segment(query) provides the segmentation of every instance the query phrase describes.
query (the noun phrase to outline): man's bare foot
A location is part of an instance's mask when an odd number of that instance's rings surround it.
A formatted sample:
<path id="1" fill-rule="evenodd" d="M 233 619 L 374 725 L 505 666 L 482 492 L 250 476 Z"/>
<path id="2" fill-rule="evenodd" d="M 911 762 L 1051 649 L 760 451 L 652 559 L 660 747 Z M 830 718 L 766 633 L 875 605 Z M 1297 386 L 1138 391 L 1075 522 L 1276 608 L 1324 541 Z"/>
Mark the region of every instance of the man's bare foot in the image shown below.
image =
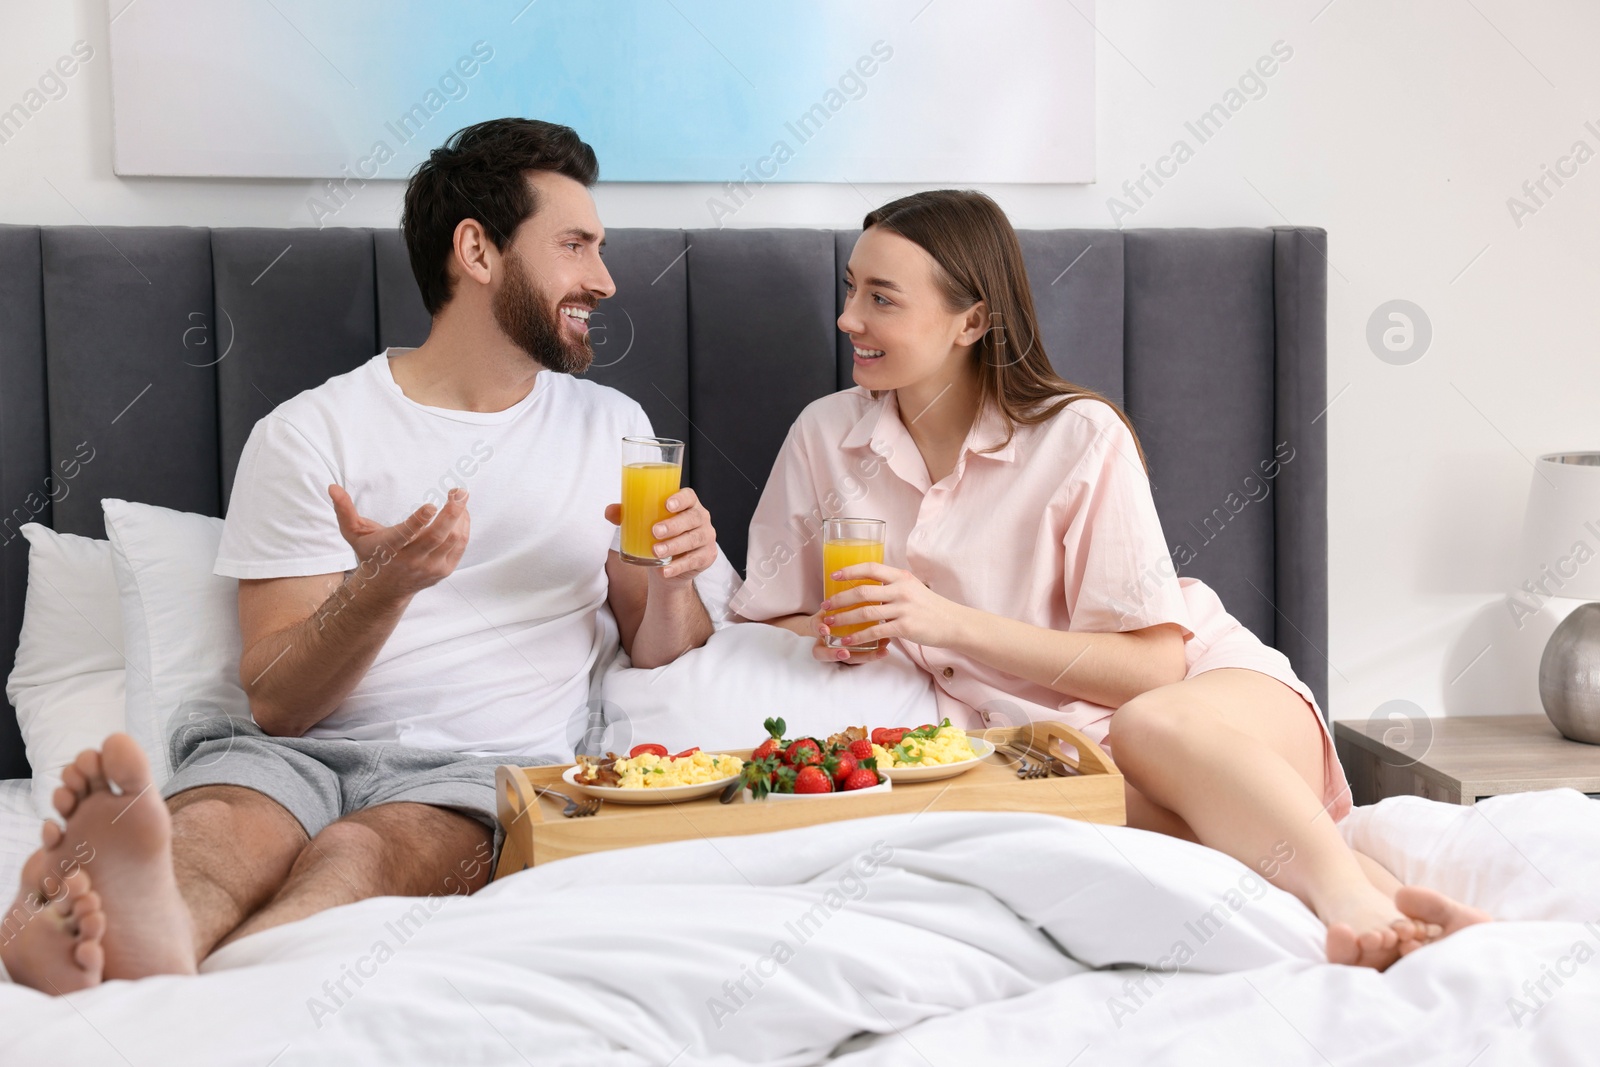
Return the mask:
<path id="1" fill-rule="evenodd" d="M 1466 905 L 1429 888 L 1417 886 L 1402 886 L 1396 893 L 1395 904 L 1412 922 L 1418 933 L 1417 938 L 1401 943 L 1400 952 L 1404 955 L 1471 925 L 1492 921 L 1492 917 L 1482 910 Z"/>
<path id="2" fill-rule="evenodd" d="M 192 924 L 172 867 L 170 818 L 166 806 L 154 788 L 147 759 L 128 734 L 109 735 L 100 751 L 87 750 L 63 770 L 63 784 L 52 799 L 67 823 L 56 846 L 45 850 L 51 855 L 90 851 L 93 857 L 85 861 L 104 910 L 107 926 L 103 941 L 105 978 L 132 979 L 158 974 L 194 974 L 196 969 Z"/>
<path id="3" fill-rule="evenodd" d="M 1419 941 L 1422 936 L 1416 925 L 1377 889 L 1368 884 L 1316 910 L 1327 926 L 1326 951 L 1329 962 L 1384 970 L 1400 957 L 1403 945 Z"/>
<path id="4" fill-rule="evenodd" d="M 52 823 L 45 823 L 45 847 L 31 854 L 22 868 L 18 898 L 0 922 L 0 957 L 13 981 L 46 993 L 65 994 L 98 985 L 103 977 L 104 954 L 101 939 L 107 927 L 99 896 L 90 888 L 90 879 L 79 862 L 70 862 L 66 868 L 55 867 L 48 853 L 50 844 L 59 839 L 60 830 Z"/>

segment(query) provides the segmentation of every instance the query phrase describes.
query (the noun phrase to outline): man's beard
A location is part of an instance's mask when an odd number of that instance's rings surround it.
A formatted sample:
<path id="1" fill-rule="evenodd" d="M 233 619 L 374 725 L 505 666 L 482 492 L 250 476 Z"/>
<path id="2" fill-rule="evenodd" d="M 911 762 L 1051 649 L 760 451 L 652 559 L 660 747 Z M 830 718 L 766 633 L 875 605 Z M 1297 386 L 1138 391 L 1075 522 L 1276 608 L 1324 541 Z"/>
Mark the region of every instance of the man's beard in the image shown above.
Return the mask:
<path id="1" fill-rule="evenodd" d="M 590 366 L 594 356 L 587 334 L 575 337 L 563 323 L 558 307 L 547 307 L 525 273 L 519 255 L 507 254 L 504 258 L 506 270 L 502 284 L 492 300 L 492 311 L 497 324 L 512 342 L 547 369 L 566 374 L 580 374 Z M 592 308 L 595 302 L 586 296 L 574 296 L 565 302 Z"/>

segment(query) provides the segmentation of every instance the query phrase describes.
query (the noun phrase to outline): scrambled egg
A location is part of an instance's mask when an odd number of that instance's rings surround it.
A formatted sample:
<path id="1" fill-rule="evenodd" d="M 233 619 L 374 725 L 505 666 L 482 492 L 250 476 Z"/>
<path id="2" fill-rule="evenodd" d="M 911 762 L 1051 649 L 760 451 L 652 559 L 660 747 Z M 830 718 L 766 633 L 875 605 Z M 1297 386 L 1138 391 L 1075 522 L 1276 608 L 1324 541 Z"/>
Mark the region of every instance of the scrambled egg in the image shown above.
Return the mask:
<path id="1" fill-rule="evenodd" d="M 941 726 L 931 738 L 923 739 L 907 735 L 897 747 L 887 750 L 876 744 L 872 745 L 879 769 L 925 766 L 957 763 L 976 758 L 977 754 L 971 745 L 965 731 L 949 726 Z"/>
<path id="2" fill-rule="evenodd" d="M 623 788 L 662 788 L 703 784 L 735 776 L 742 770 L 743 762 L 739 757 L 698 751 L 684 758 L 663 757 L 648 753 L 632 758 L 618 758 L 614 768 L 620 778 L 619 786 Z"/>

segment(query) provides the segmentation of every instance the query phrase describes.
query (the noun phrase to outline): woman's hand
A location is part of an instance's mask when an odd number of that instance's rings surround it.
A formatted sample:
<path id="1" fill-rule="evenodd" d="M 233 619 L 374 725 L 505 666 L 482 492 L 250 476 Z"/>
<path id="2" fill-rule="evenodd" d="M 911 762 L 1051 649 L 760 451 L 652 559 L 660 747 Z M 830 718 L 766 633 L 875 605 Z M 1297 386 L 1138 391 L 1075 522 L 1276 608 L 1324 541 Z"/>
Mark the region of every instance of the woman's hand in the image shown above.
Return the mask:
<path id="1" fill-rule="evenodd" d="M 829 647 L 825 640 L 831 629 L 821 621 L 826 611 L 821 609 L 815 614 L 805 618 L 809 634 L 817 638 L 813 651 L 813 658 L 822 662 L 856 665 L 881 659 L 888 655 L 888 642 L 884 641 L 879 648 L 854 650 L 842 648 Z"/>
<path id="2" fill-rule="evenodd" d="M 965 607 L 934 593 L 910 572 L 875 563 L 860 563 L 835 571 L 832 578 L 841 581 L 871 579 L 883 584 L 855 586 L 841 591 L 824 601 L 818 614 L 819 628 L 843 626 L 870 622 L 869 628 L 839 639 L 848 645 L 864 644 L 896 637 L 929 647 L 950 648 L 957 642 Z"/>

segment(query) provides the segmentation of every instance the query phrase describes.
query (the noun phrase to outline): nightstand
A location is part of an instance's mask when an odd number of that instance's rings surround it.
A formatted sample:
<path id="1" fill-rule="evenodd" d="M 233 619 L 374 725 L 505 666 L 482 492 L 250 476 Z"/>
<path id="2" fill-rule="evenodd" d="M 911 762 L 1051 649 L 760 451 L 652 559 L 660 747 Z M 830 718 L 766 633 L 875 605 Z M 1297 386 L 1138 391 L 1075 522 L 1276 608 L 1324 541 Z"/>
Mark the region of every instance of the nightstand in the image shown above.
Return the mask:
<path id="1" fill-rule="evenodd" d="M 1371 804 L 1390 796 L 1415 795 L 1448 803 L 1471 805 L 1481 798 L 1507 793 L 1569 787 L 1593 796 L 1600 794 L 1600 746 L 1571 741 L 1563 737 L 1544 715 L 1433 717 L 1422 728 L 1433 735 L 1423 751 L 1406 753 L 1383 742 L 1384 734 L 1396 727 L 1387 721 L 1337 721 L 1333 724 L 1336 748 L 1357 805 Z M 1421 733 L 1414 727 L 1412 745 L 1421 749 Z M 1397 744 L 1406 744 L 1406 738 L 1396 737 Z"/>

